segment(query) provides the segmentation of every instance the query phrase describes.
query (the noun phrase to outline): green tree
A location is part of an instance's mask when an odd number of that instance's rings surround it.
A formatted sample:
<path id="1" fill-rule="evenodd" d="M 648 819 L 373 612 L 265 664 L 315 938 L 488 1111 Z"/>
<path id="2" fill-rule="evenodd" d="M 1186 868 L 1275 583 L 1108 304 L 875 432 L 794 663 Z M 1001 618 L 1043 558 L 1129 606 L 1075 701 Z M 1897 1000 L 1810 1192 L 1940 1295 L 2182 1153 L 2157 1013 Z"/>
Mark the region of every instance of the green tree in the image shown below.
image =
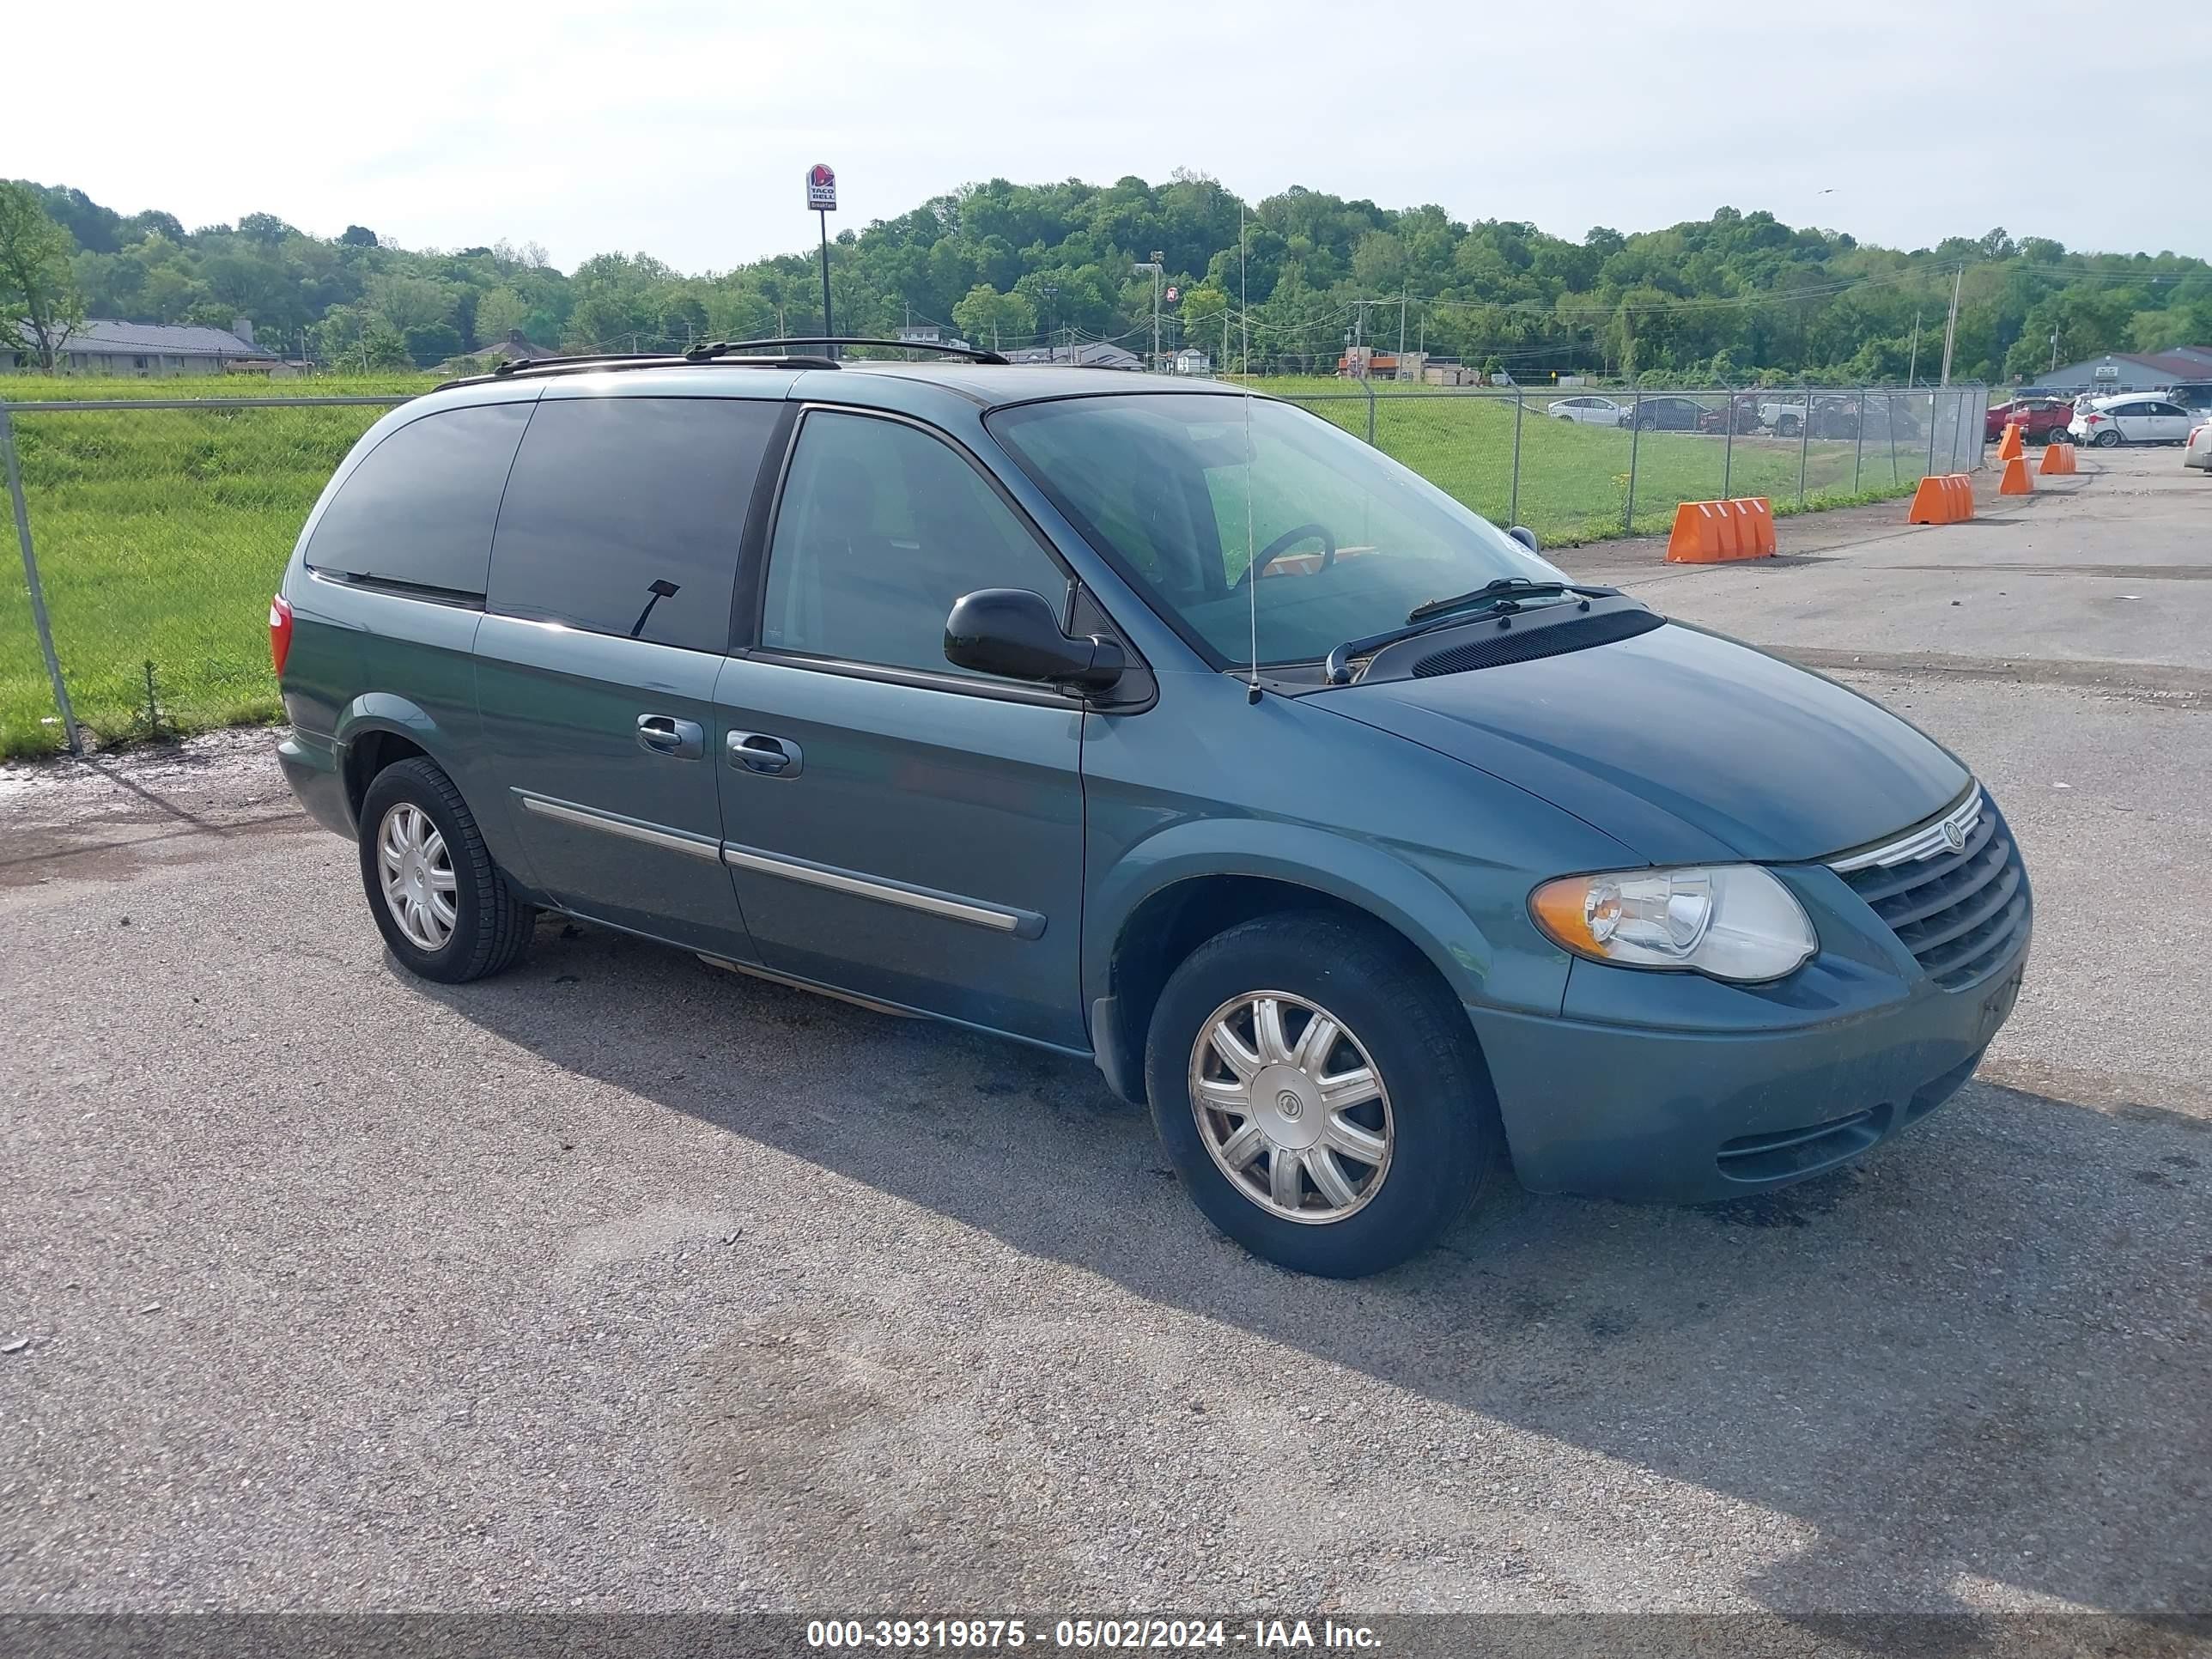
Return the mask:
<path id="1" fill-rule="evenodd" d="M 1037 330 L 1037 315 L 1030 297 L 1018 294 L 1001 294 L 986 283 L 976 283 L 951 310 L 951 316 L 964 338 L 979 346 L 1026 345 L 1033 342 Z"/>
<path id="2" fill-rule="evenodd" d="M 514 289 L 502 284 L 484 293 L 477 299 L 473 317 L 473 336 L 479 345 L 496 344 L 505 340 L 511 332 L 526 333 L 532 307 Z"/>
<path id="3" fill-rule="evenodd" d="M 41 369 L 52 373 L 62 345 L 85 320 L 85 307 L 70 262 L 74 246 L 70 234 L 48 216 L 37 191 L 21 184 L 0 181 L 0 339 L 37 360 Z"/>

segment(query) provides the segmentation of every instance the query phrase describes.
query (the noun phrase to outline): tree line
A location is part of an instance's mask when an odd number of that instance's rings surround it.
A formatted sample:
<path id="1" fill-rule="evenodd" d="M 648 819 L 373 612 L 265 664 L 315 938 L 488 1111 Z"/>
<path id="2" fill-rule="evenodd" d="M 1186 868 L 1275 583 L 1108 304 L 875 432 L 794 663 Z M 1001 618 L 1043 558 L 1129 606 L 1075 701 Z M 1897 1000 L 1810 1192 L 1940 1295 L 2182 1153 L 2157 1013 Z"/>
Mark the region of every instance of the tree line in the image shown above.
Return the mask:
<path id="1" fill-rule="evenodd" d="M 1395 210 L 1298 187 L 1249 204 L 1204 174 L 1180 171 L 1164 183 L 975 184 L 837 237 L 831 246 L 831 297 L 840 333 L 884 337 L 921 325 L 1001 349 L 1113 340 L 1143 356 L 1152 343 L 1154 278 L 1132 267 L 1158 256 L 1176 298 L 1161 309 L 1164 347 L 1194 346 L 1253 372 L 1331 372 L 1348 344 L 1414 349 L 1528 379 L 1567 371 L 1675 383 L 1796 380 L 1891 383 L 1936 375 L 1955 281 L 1954 379 L 2024 381 L 2057 360 L 2212 341 L 2212 266 L 2172 252 L 2097 255 L 1999 229 L 1907 252 L 1724 206 L 1706 219 L 1635 234 L 1596 227 L 1577 242 L 1510 220 L 1456 221 L 1437 205 Z M 189 230 L 166 211 L 120 214 L 72 188 L 0 183 L 0 323 L 36 362 L 73 317 L 227 326 L 248 316 L 263 343 L 337 367 L 428 368 L 520 337 L 562 350 L 668 350 L 708 340 L 811 334 L 823 328 L 813 250 L 688 275 L 644 252 L 603 252 L 564 275 L 536 245 L 407 250 L 356 224 L 326 240 L 263 212 Z"/>

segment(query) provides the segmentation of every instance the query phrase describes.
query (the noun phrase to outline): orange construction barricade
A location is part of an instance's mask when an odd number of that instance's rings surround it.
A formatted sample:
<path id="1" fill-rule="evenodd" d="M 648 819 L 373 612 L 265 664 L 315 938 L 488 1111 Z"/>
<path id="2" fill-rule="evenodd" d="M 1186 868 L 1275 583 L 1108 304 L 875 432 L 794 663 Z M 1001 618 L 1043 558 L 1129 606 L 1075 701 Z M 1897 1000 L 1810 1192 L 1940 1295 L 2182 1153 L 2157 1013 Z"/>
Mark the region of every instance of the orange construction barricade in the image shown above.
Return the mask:
<path id="1" fill-rule="evenodd" d="M 1769 498 L 1735 498 L 1730 502 L 1741 524 L 1744 549 L 1743 556 L 1771 556 L 1777 550 L 1775 527 Z"/>
<path id="2" fill-rule="evenodd" d="M 1668 562 L 1725 562 L 1767 556 L 1772 553 L 1771 526 L 1762 542 L 1757 516 L 1741 510 L 1752 504 L 1747 501 L 1711 501 L 1680 503 L 1666 556 Z"/>
<path id="3" fill-rule="evenodd" d="M 2041 477 L 2076 475 L 2078 470 L 2074 448 L 2069 442 L 2053 441 L 2045 446 L 2039 470 Z"/>
<path id="4" fill-rule="evenodd" d="M 2023 457 L 2024 452 L 2021 428 L 2018 422 L 2008 422 L 2004 427 L 1996 455 L 2000 460 L 2008 460 Z"/>
<path id="5" fill-rule="evenodd" d="M 2033 485 L 2023 458 L 2016 454 L 2006 460 L 1999 488 L 1999 494 L 2008 495 L 2033 494 Z"/>

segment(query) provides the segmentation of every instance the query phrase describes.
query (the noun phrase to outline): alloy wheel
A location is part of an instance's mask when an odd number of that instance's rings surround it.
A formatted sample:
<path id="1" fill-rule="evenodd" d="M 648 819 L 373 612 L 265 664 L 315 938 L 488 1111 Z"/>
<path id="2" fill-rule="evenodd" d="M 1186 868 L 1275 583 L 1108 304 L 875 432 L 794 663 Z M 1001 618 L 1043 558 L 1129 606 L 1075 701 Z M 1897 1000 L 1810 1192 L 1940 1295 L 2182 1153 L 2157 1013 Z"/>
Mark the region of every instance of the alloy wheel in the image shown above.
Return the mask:
<path id="1" fill-rule="evenodd" d="M 389 808 L 377 830 L 378 871 L 384 900 L 392 919 L 409 942 L 427 953 L 441 950 L 452 938 L 457 921 L 455 897 L 457 881 L 448 848 L 441 831 L 421 806 L 404 799 Z"/>
<path id="2" fill-rule="evenodd" d="M 1202 1024 L 1194 1045 L 1188 1069 L 1189 1095 L 1201 1139 L 1217 1167 L 1246 1199 L 1274 1216 L 1301 1224 L 1334 1224 L 1358 1212 L 1379 1192 L 1389 1172 L 1395 1136 L 1391 1105 L 1381 1076 L 1363 1043 L 1340 1019 L 1316 1002 L 1285 991 L 1264 990 L 1243 994 L 1223 1004 Z"/>

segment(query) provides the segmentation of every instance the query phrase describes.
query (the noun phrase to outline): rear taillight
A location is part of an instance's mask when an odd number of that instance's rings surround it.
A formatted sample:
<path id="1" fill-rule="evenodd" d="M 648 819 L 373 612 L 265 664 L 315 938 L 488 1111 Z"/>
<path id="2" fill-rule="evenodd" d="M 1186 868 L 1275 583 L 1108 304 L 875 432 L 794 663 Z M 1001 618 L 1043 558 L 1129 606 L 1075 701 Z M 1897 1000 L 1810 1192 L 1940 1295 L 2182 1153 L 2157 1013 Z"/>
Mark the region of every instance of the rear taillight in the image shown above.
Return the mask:
<path id="1" fill-rule="evenodd" d="M 269 613 L 271 659 L 276 673 L 281 677 L 285 668 L 292 641 L 294 620 L 292 608 L 285 599 L 280 595 L 271 598 Z"/>
<path id="2" fill-rule="evenodd" d="M 2092 412 L 2084 416 L 2084 425 L 2088 426 L 2094 426 L 2100 422 L 2104 417 L 2100 414 Z"/>

